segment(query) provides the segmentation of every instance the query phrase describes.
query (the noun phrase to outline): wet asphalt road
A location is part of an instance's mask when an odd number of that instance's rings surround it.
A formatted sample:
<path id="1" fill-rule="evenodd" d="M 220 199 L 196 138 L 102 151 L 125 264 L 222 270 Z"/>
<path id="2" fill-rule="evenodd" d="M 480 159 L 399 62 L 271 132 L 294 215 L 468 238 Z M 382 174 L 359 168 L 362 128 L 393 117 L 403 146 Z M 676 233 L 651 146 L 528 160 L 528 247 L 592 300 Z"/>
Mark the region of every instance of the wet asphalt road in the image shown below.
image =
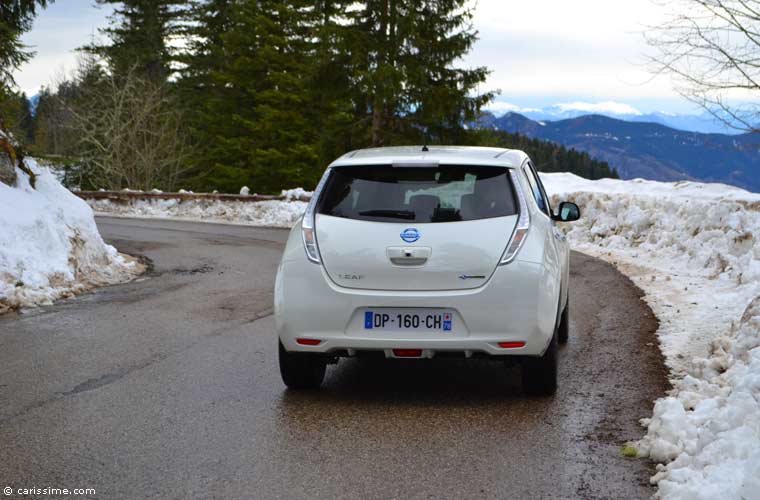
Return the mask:
<path id="1" fill-rule="evenodd" d="M 634 286 L 607 264 L 579 254 L 572 255 L 571 342 L 561 349 L 560 389 L 554 398 L 529 398 L 520 392 L 518 368 L 506 368 L 499 362 L 446 360 L 381 362 L 344 360 L 330 369 L 322 392 L 296 393 L 286 391 L 279 378 L 271 313 L 274 276 L 286 231 L 191 223 L 103 218 L 98 223 L 105 238 L 124 252 L 148 256 L 156 267 L 146 280 L 104 289 L 39 310 L 0 317 L 0 486 L 94 488 L 96 493 L 85 498 L 114 499 L 239 499 L 576 498 L 648 498 L 654 491 L 648 482 L 653 467 L 645 461 L 620 457 L 621 444 L 642 434 L 637 419 L 650 415 L 652 401 L 666 390 L 665 374 L 653 333 L 657 323 Z"/>

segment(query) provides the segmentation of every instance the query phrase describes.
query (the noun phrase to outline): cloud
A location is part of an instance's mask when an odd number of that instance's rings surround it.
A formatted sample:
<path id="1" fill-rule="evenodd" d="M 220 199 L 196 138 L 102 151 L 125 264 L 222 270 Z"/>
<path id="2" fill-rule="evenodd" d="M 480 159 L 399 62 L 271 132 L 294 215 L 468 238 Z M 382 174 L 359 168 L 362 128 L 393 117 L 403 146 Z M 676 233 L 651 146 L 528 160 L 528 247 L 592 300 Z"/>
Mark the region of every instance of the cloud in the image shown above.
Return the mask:
<path id="1" fill-rule="evenodd" d="M 579 0 L 572 2 L 559 2 L 555 0 L 532 0 L 528 2 L 505 2 L 501 0 L 478 0 L 473 22 L 480 38 L 463 62 L 468 66 L 488 66 L 492 71 L 486 86 L 490 89 L 501 89 L 507 100 L 515 101 L 526 96 L 551 96 L 555 99 L 566 99 L 590 101 L 627 101 L 633 98 L 672 98 L 677 96 L 668 77 L 653 78 L 646 65 L 646 54 L 651 50 L 646 44 L 642 33 L 647 25 L 657 24 L 665 13 L 650 0 L 628 0 L 624 2 L 612 2 L 608 0 Z"/>
<path id="2" fill-rule="evenodd" d="M 571 111 L 581 111 L 591 113 L 607 113 L 621 115 L 642 115 L 642 113 L 634 107 L 624 103 L 609 101 L 594 103 L 575 101 L 576 102 L 558 103 L 554 105 L 560 112 Z"/>
<path id="3" fill-rule="evenodd" d="M 527 107 L 523 107 L 518 105 L 507 102 L 495 100 L 487 105 L 486 109 L 491 112 L 497 115 L 501 115 L 505 114 L 509 112 L 524 113 L 533 112 L 538 112 L 542 110 L 535 108 Z"/>

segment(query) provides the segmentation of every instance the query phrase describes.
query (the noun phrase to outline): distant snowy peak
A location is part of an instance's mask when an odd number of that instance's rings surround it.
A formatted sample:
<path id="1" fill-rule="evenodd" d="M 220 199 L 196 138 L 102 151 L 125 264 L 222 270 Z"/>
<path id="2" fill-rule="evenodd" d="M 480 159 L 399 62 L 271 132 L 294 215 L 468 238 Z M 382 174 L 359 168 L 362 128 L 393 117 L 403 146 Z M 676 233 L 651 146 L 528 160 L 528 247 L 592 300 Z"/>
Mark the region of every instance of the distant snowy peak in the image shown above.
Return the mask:
<path id="1" fill-rule="evenodd" d="M 487 106 L 487 110 L 497 116 L 502 116 L 508 113 L 518 113 L 526 115 L 532 113 L 544 113 L 544 110 L 537 108 L 524 107 L 504 101 L 493 101 Z"/>
<path id="2" fill-rule="evenodd" d="M 628 104 L 612 101 L 607 101 L 594 103 L 581 101 L 565 102 L 559 103 L 543 108 L 533 108 L 502 101 L 494 101 L 488 105 L 488 110 L 498 116 L 511 112 L 519 113 L 534 119 L 550 119 L 554 120 L 572 118 L 589 114 L 599 114 L 617 117 L 643 116 L 642 112 Z"/>
<path id="3" fill-rule="evenodd" d="M 538 108 L 526 107 L 503 101 L 496 101 L 488 105 L 487 110 L 499 117 L 509 113 L 518 113 L 537 121 L 553 121 L 576 118 L 584 115 L 596 114 L 631 122 L 648 122 L 661 124 L 678 130 L 705 133 L 737 134 L 741 132 L 727 126 L 706 114 L 680 114 L 656 111 L 656 112 L 645 113 L 628 104 L 614 101 L 606 101 L 593 103 L 580 101 L 558 103 L 544 108 Z"/>
<path id="4" fill-rule="evenodd" d="M 550 113 L 556 112 L 557 115 L 578 114 L 607 114 L 619 116 L 640 116 L 644 114 L 628 104 L 611 101 L 607 101 L 596 103 L 591 103 L 579 101 L 573 102 L 559 103 L 546 109 Z"/>

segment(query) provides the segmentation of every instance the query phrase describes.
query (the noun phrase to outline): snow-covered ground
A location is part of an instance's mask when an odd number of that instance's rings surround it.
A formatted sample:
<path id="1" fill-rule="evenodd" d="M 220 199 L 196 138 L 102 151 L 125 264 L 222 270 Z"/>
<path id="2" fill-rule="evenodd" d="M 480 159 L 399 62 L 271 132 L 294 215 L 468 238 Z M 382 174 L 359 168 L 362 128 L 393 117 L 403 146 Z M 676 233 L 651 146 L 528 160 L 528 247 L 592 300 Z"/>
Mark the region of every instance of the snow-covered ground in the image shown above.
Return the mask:
<path id="1" fill-rule="evenodd" d="M 36 188 L 32 188 L 26 174 L 17 169 L 18 178 L 14 187 L 0 182 L 0 313 L 17 308 L 51 303 L 55 299 L 71 296 L 96 286 L 127 281 L 133 278 L 142 271 L 143 266 L 131 258 L 121 255 L 111 246 L 104 243 L 95 224 L 92 211 L 87 204 L 63 187 L 49 170 L 38 165 L 30 158 L 24 161 L 37 175 Z"/>
<path id="2" fill-rule="evenodd" d="M 640 454 L 662 463 L 653 479 L 659 486 L 658 496 L 669 499 L 760 499 L 760 196 L 730 186 L 688 182 L 664 183 L 640 180 L 624 181 L 612 180 L 590 181 L 566 173 L 541 175 L 549 191 L 558 199 L 573 201 L 581 205 L 582 219 L 566 227 L 573 248 L 610 260 L 645 292 L 645 299 L 661 321 L 658 334 L 674 388 L 670 394 L 656 402 L 652 418 L 643 421 L 649 432 L 637 445 Z"/>
<path id="3" fill-rule="evenodd" d="M 223 222 L 259 226 L 282 227 L 292 227 L 305 210 L 306 202 L 296 201 L 312 194 L 300 188 L 282 190 L 283 201 L 273 200 L 256 202 L 240 201 L 224 201 L 205 199 L 132 199 L 128 202 L 88 199 L 87 201 L 97 214 L 133 217 L 168 218 L 214 222 Z"/>

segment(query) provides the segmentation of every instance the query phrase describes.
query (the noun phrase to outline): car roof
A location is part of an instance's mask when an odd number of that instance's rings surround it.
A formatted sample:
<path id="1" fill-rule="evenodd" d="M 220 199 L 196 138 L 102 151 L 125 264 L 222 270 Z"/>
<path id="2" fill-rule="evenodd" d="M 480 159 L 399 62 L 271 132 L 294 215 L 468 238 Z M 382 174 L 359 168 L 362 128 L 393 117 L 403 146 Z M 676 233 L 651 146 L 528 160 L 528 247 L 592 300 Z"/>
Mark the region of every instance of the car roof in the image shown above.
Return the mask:
<path id="1" fill-rule="evenodd" d="M 421 146 L 412 146 L 385 147 L 356 150 L 345 154 L 333 162 L 329 167 L 356 165 L 383 165 L 404 163 L 409 165 L 434 163 L 441 164 L 450 164 L 496 166 L 515 168 L 519 167 L 529 157 L 522 151 L 503 148 L 460 146 L 428 146 L 425 152 Z"/>

